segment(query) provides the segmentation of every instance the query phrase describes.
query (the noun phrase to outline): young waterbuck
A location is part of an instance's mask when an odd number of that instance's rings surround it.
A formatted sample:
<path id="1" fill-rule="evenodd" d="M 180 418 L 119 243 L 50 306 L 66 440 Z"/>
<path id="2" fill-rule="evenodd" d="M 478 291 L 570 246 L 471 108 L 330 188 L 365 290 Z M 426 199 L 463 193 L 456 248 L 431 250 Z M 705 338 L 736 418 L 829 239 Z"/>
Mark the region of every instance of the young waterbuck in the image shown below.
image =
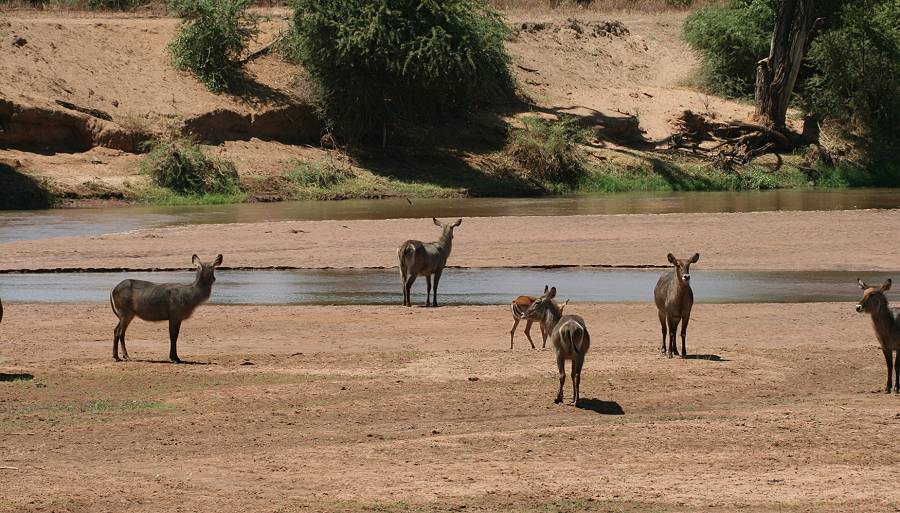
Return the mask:
<path id="1" fill-rule="evenodd" d="M 887 379 L 884 392 L 890 394 L 892 385 L 892 369 L 895 374 L 893 391 L 900 394 L 900 318 L 900 308 L 890 308 L 885 293 L 891 286 L 891 279 L 886 280 L 880 287 L 871 287 L 858 278 L 858 285 L 865 292 L 856 307 L 857 312 L 870 314 L 872 319 L 874 329 L 885 358 L 887 369 Z M 896 357 L 892 364 L 892 351 L 897 351 Z"/>
<path id="2" fill-rule="evenodd" d="M 119 283 L 112 291 L 110 297 L 112 309 L 119 320 L 114 332 L 113 356 L 116 361 L 120 361 L 118 353 L 118 344 L 121 343 L 124 360 L 129 359 L 125 343 L 125 332 L 135 316 L 147 321 L 169 321 L 170 344 L 169 359 L 176 363 L 180 363 L 176 346 L 181 324 L 184 320 L 188 319 L 196 308 L 210 297 L 212 285 L 215 281 L 214 268 L 222 264 L 223 256 L 219 254 L 213 263 L 202 263 L 196 254 L 192 256 L 192 263 L 197 267 L 196 280 L 191 284 L 160 284 L 139 280 L 127 279 Z"/>
<path id="3" fill-rule="evenodd" d="M 583 318 L 576 315 L 562 315 L 560 307 L 553 300 L 556 295 L 556 287 L 550 288 L 545 287 L 545 293 L 534 301 L 527 311 L 522 314 L 522 319 L 542 321 L 549 334 L 549 338 L 556 355 L 559 374 L 559 389 L 554 403 L 561 403 L 563 399 L 563 390 L 565 379 L 565 361 L 569 359 L 572 363 L 573 403 L 577 406 L 579 402 L 580 377 L 585 355 L 590 346 L 590 337 Z"/>
<path id="4" fill-rule="evenodd" d="M 670 252 L 667 256 L 669 263 L 673 264 L 674 270 L 664 274 L 659 279 L 655 288 L 654 295 L 662 331 L 662 343 L 661 352 L 669 358 L 674 355 L 678 355 L 676 337 L 679 321 L 682 325 L 681 332 L 682 350 L 681 357 L 686 359 L 687 355 L 685 342 L 687 329 L 693 304 L 693 294 L 690 284 L 690 265 L 699 261 L 699 253 L 695 253 L 690 259 L 677 259 Z M 666 345 L 667 329 L 669 336 L 668 353 Z"/>
<path id="5" fill-rule="evenodd" d="M 443 232 L 440 238 L 437 242 L 424 243 L 417 240 L 408 240 L 401 244 L 397 251 L 400 267 L 401 278 L 403 290 L 403 306 L 411 306 L 410 290 L 417 276 L 425 276 L 427 281 L 427 291 L 425 307 L 429 306 L 430 296 L 432 301 L 430 306 L 437 307 L 437 289 L 444 268 L 451 251 L 454 228 L 461 225 L 461 218 L 452 224 L 445 224 L 433 218 L 434 224 L 442 228 Z M 432 275 L 434 275 L 434 287 L 432 296 Z"/>
<path id="6" fill-rule="evenodd" d="M 519 296 L 511 302 L 511 311 L 514 323 L 510 331 L 510 349 L 513 350 L 513 342 L 515 330 L 522 319 L 522 314 L 535 302 L 537 298 L 530 296 Z M 530 335 L 530 330 L 534 321 L 532 320 L 527 320 L 524 332 L 531 345 L 532 349 L 536 348 Z M 546 348 L 547 334 L 546 329 L 542 320 L 540 320 L 539 324 L 541 331 L 543 341 L 542 348 Z M 561 314 L 565 307 L 568 303 L 567 299 L 566 302 L 558 307 Z"/>

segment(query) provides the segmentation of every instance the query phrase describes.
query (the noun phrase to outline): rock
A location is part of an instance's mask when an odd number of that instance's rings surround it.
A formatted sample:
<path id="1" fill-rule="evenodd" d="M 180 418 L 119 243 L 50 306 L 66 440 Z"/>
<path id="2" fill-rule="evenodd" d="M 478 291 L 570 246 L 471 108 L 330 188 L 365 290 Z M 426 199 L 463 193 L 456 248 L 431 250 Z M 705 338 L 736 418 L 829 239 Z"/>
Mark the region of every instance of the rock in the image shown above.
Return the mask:
<path id="1" fill-rule="evenodd" d="M 26 45 L 27 44 L 27 40 L 23 37 L 14 34 L 13 39 L 13 46 L 18 47 L 22 47 Z"/>

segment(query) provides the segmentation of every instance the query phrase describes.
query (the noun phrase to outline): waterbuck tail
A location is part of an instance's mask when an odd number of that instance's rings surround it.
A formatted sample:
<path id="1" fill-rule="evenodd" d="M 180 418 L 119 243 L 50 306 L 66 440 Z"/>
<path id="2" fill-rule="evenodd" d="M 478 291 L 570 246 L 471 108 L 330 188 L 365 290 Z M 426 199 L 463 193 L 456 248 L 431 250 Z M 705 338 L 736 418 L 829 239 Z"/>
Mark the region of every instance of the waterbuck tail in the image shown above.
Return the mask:
<path id="1" fill-rule="evenodd" d="M 583 339 L 584 332 L 581 326 L 579 324 L 575 331 L 571 335 L 571 339 L 570 339 L 573 350 L 576 354 L 581 354 L 581 351 L 579 347 L 580 344 Z"/>
<path id="2" fill-rule="evenodd" d="M 111 292 L 110 295 L 110 299 L 111 309 L 118 319 L 119 318 L 119 314 L 116 308 L 113 297 L 113 292 Z"/>

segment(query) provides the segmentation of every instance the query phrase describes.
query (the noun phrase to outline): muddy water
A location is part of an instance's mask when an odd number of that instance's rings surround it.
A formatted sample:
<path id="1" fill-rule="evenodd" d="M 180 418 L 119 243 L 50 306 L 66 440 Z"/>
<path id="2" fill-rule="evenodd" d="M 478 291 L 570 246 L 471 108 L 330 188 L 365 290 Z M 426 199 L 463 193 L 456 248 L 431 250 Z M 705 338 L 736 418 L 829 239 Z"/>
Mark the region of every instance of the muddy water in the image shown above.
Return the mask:
<path id="1" fill-rule="evenodd" d="M 789 210 L 833 210 L 900 207 L 900 189 L 855 189 L 833 191 L 811 190 L 720 192 L 637 193 L 538 198 L 480 198 L 425 200 L 413 200 L 411 205 L 405 199 L 292 202 L 183 207 L 147 207 L 143 206 L 93 209 L 60 209 L 31 212 L 0 212 L 0 243 L 63 236 L 92 235 L 175 225 L 295 220 L 416 218 L 439 217 L 481 217 L 519 215 L 559 215 L 734 212 Z"/>
<path id="2" fill-rule="evenodd" d="M 539 294 L 546 283 L 557 287 L 560 298 L 580 302 L 633 302 L 650 301 L 660 270 L 532 269 L 489 268 L 485 269 L 447 269 L 441 282 L 439 300 L 445 304 L 503 304 L 520 294 Z M 400 303 L 401 297 L 398 270 L 373 270 L 219 271 L 210 302 L 218 304 L 371 304 Z M 706 271 L 697 268 L 692 274 L 692 284 L 697 302 L 787 302 L 858 301 L 860 293 L 855 281 L 858 275 L 870 282 L 880 282 L 890 274 L 843 272 L 752 272 Z M 162 282 L 190 282 L 194 274 L 189 272 L 160 272 L 156 273 L 93 273 L 0 275 L 0 296 L 6 302 L 43 302 L 60 303 L 108 301 L 110 289 L 123 278 L 134 278 Z M 419 279 L 414 286 L 414 303 L 424 303 L 425 279 Z"/>

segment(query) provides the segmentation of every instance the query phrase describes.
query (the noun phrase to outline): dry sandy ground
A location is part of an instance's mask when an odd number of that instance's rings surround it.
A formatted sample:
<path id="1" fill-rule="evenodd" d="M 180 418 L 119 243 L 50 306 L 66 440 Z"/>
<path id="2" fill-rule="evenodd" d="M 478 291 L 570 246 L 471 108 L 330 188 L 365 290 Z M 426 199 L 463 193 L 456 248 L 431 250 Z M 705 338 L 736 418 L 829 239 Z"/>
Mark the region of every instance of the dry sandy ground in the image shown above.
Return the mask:
<path id="1" fill-rule="evenodd" d="M 152 363 L 166 354 L 164 325 L 135 322 L 128 335 L 132 362 L 115 364 L 109 354 L 113 321 L 108 305 L 8 305 L 0 339 L 0 459 L 0 482 L 0 510 L 31 512 L 207 511 L 230 512 L 438 511 L 759 512 L 897 512 L 900 498 L 896 483 L 900 398 L 875 392 L 883 385 L 884 365 L 867 320 L 848 304 L 758 305 L 697 305 L 687 347 L 698 359 L 666 360 L 656 355 L 658 325 L 651 304 L 575 304 L 568 308 L 586 318 L 593 340 L 583 373 L 583 408 L 551 404 L 557 380 L 551 351 L 530 350 L 520 334 L 515 351 L 508 351 L 509 314 L 505 306 L 424 308 L 378 307 L 204 307 L 183 327 L 180 355 L 198 365 Z M 15 373 L 32 373 L 34 380 L 7 381 Z"/>
<path id="2" fill-rule="evenodd" d="M 557 265 L 666 265 L 666 252 L 687 256 L 699 251 L 701 269 L 781 270 L 900 270 L 900 251 L 891 241 L 900 218 L 899 210 L 856 210 L 844 211 L 534 217 L 467 218 L 456 231 L 450 265 L 468 267 L 503 267 Z M 0 269 L 117 268 L 190 267 L 190 256 L 195 253 L 208 260 L 222 252 L 226 267 L 290 266 L 303 268 L 342 267 L 397 267 L 396 249 L 404 239 L 436 240 L 441 231 L 428 219 L 353 221 L 307 221 L 174 227 L 100 236 L 62 238 L 0 244 Z"/>

